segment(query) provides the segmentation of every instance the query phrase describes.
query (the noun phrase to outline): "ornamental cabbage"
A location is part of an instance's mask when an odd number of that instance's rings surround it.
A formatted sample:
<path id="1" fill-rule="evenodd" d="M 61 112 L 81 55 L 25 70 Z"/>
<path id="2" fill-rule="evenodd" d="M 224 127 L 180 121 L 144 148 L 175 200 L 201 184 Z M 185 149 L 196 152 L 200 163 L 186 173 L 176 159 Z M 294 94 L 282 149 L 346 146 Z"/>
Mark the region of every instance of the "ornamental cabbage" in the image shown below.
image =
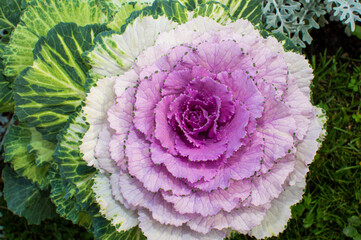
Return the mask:
<path id="1" fill-rule="evenodd" d="M 80 148 L 86 162 L 100 170 L 95 176 L 93 189 L 101 211 L 115 226 L 120 224 L 119 230 L 126 230 L 138 224 L 149 239 L 223 239 L 231 230 L 262 238 L 280 232 L 290 217 L 290 206 L 301 200 L 305 182 L 305 175 L 318 147 L 317 140 L 322 132 L 321 111 L 310 103 L 309 87 L 312 71 L 303 56 L 292 52 L 286 52 L 274 37 L 263 38 L 250 22 L 241 19 L 223 26 L 208 18 L 196 18 L 184 24 L 177 25 L 165 18 L 144 17 L 138 20 L 115 40 L 119 47 L 125 49 L 133 44 L 144 51 L 135 56 L 130 68 L 120 75 L 100 79 L 87 95 L 83 112 L 89 129 L 83 138 Z M 106 70 L 110 63 L 102 69 L 94 68 L 96 72 Z"/>
<path id="2" fill-rule="evenodd" d="M 29 139 L 36 137 L 37 143 L 31 149 L 37 159 L 45 159 L 47 168 L 41 172 L 48 177 L 51 187 L 51 197 L 59 214 L 92 230 L 98 239 L 120 239 L 125 236 L 138 237 L 143 233 L 149 239 L 223 239 L 235 231 L 260 238 L 276 235 L 283 230 L 291 215 L 290 207 L 301 200 L 305 186 L 305 176 L 324 135 L 325 117 L 321 109 L 312 105 L 310 99 L 310 84 L 313 77 L 309 64 L 289 40 L 279 35 L 273 36 L 261 29 L 259 22 L 262 13 L 259 2 L 242 0 L 225 5 L 215 2 L 197 4 L 192 1 L 156 1 L 152 3 L 116 5 L 116 1 L 103 5 L 115 16 L 107 25 L 94 23 L 81 27 L 74 23 L 60 23 L 54 26 L 36 43 L 33 65 L 24 70 L 14 67 L 12 73 L 21 72 L 15 81 L 15 110 L 24 128 L 31 127 Z M 107 15 L 97 11 L 98 16 L 90 20 L 102 23 Z M 26 177 L 35 182 L 42 182 L 27 170 Z M 8 136 L 9 155 L 14 148 Z"/>

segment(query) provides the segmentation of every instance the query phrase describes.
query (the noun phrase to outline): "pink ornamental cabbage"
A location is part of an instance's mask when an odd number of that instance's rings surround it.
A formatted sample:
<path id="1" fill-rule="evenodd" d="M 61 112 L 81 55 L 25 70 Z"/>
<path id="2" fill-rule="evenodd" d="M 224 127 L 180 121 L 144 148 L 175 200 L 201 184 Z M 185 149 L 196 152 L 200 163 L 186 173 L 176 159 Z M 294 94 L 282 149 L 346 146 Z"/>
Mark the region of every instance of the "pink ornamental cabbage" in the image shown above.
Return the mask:
<path id="1" fill-rule="evenodd" d="M 94 64 L 94 73 L 101 73 L 114 65 L 114 71 L 121 75 L 103 78 L 89 91 L 83 111 L 90 126 L 80 147 L 86 161 L 100 170 L 96 175 L 93 188 L 102 213 L 120 231 L 129 229 L 137 224 L 149 239 L 224 239 L 232 230 L 260 238 L 271 236 L 282 231 L 291 215 L 290 206 L 301 200 L 305 184 L 305 176 L 320 144 L 318 139 L 323 136 L 324 117 L 319 109 L 310 103 L 310 82 L 313 77 L 311 69 L 303 56 L 293 52 L 285 52 L 281 44 L 273 37 L 263 38 L 248 20 L 240 20 L 223 26 L 208 18 L 197 18 L 181 25 L 177 25 L 166 18 L 145 17 L 127 28 L 124 34 L 112 39 L 128 51 L 128 66 L 117 67 L 110 61 L 103 69 Z M 103 54 L 95 48 L 94 55 L 99 56 Z"/>

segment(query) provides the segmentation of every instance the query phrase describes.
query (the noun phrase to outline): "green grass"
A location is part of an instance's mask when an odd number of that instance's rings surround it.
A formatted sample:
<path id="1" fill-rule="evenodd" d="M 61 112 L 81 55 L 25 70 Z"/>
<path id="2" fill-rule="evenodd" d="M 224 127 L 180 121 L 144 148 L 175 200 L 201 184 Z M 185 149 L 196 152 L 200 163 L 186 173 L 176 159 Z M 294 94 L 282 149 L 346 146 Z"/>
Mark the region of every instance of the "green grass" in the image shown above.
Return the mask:
<path id="1" fill-rule="evenodd" d="M 303 200 L 292 208 L 293 217 L 288 223 L 287 229 L 278 237 L 271 238 L 272 240 L 319 239 L 360 239 L 358 235 L 361 231 L 360 221 L 361 185 L 361 75 L 361 59 L 349 59 L 343 56 L 341 50 L 334 56 L 327 56 L 326 52 L 319 56 L 311 56 L 310 62 L 314 69 L 315 78 L 313 82 L 313 100 L 314 104 L 322 106 L 326 111 L 328 117 L 327 128 L 327 136 L 315 160 L 310 167 L 310 171 L 307 177 L 307 186 Z M 1 198 L 0 203 L 3 216 L 0 221 L 6 239 L 91 239 L 91 235 L 87 234 L 82 228 L 74 226 L 69 221 L 57 219 L 44 222 L 41 226 L 26 225 L 26 220 L 13 215 L 7 210 L 3 199 Z M 237 240 L 253 238 L 237 235 L 231 239 Z"/>

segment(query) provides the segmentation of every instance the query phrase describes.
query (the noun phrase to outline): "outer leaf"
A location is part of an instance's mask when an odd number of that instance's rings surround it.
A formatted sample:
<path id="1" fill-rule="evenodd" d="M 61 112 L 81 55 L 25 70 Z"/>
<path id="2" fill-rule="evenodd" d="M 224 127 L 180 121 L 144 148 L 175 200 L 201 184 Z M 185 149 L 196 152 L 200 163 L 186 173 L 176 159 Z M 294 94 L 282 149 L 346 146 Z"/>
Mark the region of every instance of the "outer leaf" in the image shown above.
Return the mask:
<path id="1" fill-rule="evenodd" d="M 50 218 L 57 216 L 55 210 L 55 208 L 48 196 L 49 192 L 40 190 L 37 186 L 33 184 L 28 180 L 22 177 L 9 167 L 5 167 L 2 173 L 2 177 L 4 181 L 4 196 L 8 204 L 8 208 L 15 213 L 19 215 L 27 218 L 29 224 L 38 224 L 45 219 Z"/>
<path id="2" fill-rule="evenodd" d="M 39 38 L 46 35 L 48 31 L 60 22 L 73 22 L 81 26 L 84 26 L 88 24 L 103 23 L 107 21 L 107 16 L 100 11 L 98 0 L 88 0 L 33 0 L 26 9 L 21 18 L 21 21 L 13 33 L 10 43 L 4 54 L 5 64 L 6 64 L 5 75 L 15 77 L 24 69 L 32 64 L 33 60 L 33 54 L 32 52 Z"/>
<path id="3" fill-rule="evenodd" d="M 262 7 L 261 2 L 263 1 L 257 0 L 244 0 L 238 1 L 236 0 L 232 1 L 224 0 L 219 1 L 224 4 L 230 9 L 230 13 L 232 17 L 237 18 L 235 19 L 242 18 L 247 19 L 254 24 L 258 24 L 261 20 L 262 11 Z"/>
<path id="4" fill-rule="evenodd" d="M 1 57 L 0 60 L 0 112 L 8 112 L 13 111 L 14 106 L 12 93 L 12 89 L 10 86 L 10 82 L 3 74 L 4 67 L 3 64 Z M 0 57 L 2 54 L 5 46 L 4 44 L 0 44 Z"/>
<path id="5" fill-rule="evenodd" d="M 101 4 L 103 8 L 107 9 L 109 12 L 109 10 L 114 13 L 115 13 L 122 10 L 121 9 L 124 5 L 125 4 L 136 4 L 134 3 L 145 5 L 151 5 L 153 1 L 154 0 L 135 0 L 131 1 L 125 0 L 100 0 L 100 4 Z"/>
<path id="6" fill-rule="evenodd" d="M 223 23 L 228 22 L 232 19 L 229 14 L 228 10 L 225 6 L 218 3 L 211 2 L 199 5 L 194 10 L 194 12 L 187 12 L 185 7 L 176 2 L 170 1 L 155 1 L 153 5 L 146 7 L 139 11 L 133 13 L 130 17 L 125 20 L 126 23 L 120 27 L 117 24 L 116 28 L 123 30 L 127 27 L 127 31 L 122 33 L 112 31 L 100 33 L 94 40 L 94 47 L 83 55 L 87 61 L 93 68 L 91 73 L 99 77 L 110 76 L 121 74 L 132 66 L 137 56 L 146 48 L 152 45 L 158 36 L 158 32 L 169 31 L 171 28 L 170 21 L 163 17 L 167 21 L 160 21 L 156 26 L 150 21 L 149 23 L 150 15 L 154 18 L 164 15 L 169 18 L 172 18 L 179 22 L 187 21 L 188 19 L 199 16 L 207 16 Z"/>
<path id="7" fill-rule="evenodd" d="M 68 187 L 72 184 L 62 179 L 59 173 L 58 167 L 54 164 L 54 166 L 50 169 L 49 173 L 51 186 L 51 196 L 50 194 L 51 199 L 54 203 L 56 205 L 57 209 L 56 209 L 60 216 L 70 220 L 74 223 L 83 226 L 88 229 L 90 229 L 92 225 L 92 219 L 90 215 L 81 209 L 79 205 L 76 203 L 76 199 L 74 197 L 74 192 L 68 191 Z"/>
<path id="8" fill-rule="evenodd" d="M 42 134 L 35 130 L 36 129 L 31 128 L 31 139 L 29 144 L 27 147 L 27 152 L 34 155 L 36 160 L 35 162 L 37 167 L 43 167 L 43 166 L 47 167 L 49 163 L 51 163 L 53 159 L 52 156 L 55 149 L 55 145 L 52 143 L 42 139 Z"/>
<path id="9" fill-rule="evenodd" d="M 261 35 L 265 38 L 272 36 L 276 38 L 279 42 L 281 42 L 285 51 L 293 51 L 299 53 L 301 53 L 301 47 L 297 46 L 295 42 L 294 42 L 289 38 L 285 35 L 281 33 L 277 32 L 271 32 L 264 30 L 264 28 L 263 27 L 259 27 L 258 29 Z"/>
<path id="10" fill-rule="evenodd" d="M 220 3 L 216 2 L 207 2 L 207 3 L 199 5 L 189 13 L 191 16 L 191 18 L 195 18 L 199 16 L 208 17 L 213 19 L 218 22 L 223 23 L 227 23 L 234 19 L 230 16 L 229 10 L 226 6 Z"/>
<path id="11" fill-rule="evenodd" d="M 111 226 L 110 222 L 107 220 L 101 217 L 95 217 L 93 218 L 94 226 L 94 235 L 95 239 L 110 240 L 145 240 L 146 238 L 142 233 L 140 228 L 139 227 L 135 227 L 128 231 L 120 233 L 116 231 L 114 226 Z"/>
<path id="12" fill-rule="evenodd" d="M 115 15 L 113 21 L 111 21 L 108 25 L 108 27 L 115 31 L 120 31 L 121 27 L 126 23 L 126 19 L 130 16 L 132 12 L 140 10 L 145 7 L 151 5 L 148 3 L 144 3 L 140 1 L 136 1 L 138 2 L 127 2 L 117 5 L 116 5 L 119 9 Z"/>
<path id="13" fill-rule="evenodd" d="M 236 19 L 241 18 L 247 19 L 253 23 L 253 24 L 257 24 L 260 22 L 262 13 L 262 5 L 260 0 L 218 0 L 220 1 L 216 1 L 226 6 L 229 10 L 231 16 Z M 197 6 L 205 3 L 209 1 L 203 0 L 180 0 L 180 2 L 186 6 L 188 10 L 193 11 Z"/>
<path id="14" fill-rule="evenodd" d="M 81 158 L 79 147 L 82 138 L 88 127 L 85 121 L 84 121 L 82 112 L 78 112 L 69 118 L 69 120 L 64 130 L 60 132 L 58 145 L 54 154 L 54 158 L 59 167 L 59 172 L 62 178 L 63 179 L 71 183 L 75 190 L 75 194 L 79 203 L 83 209 L 89 208 L 95 201 L 91 187 L 93 184 L 93 177 L 95 173 L 95 169 L 91 167 L 87 166 L 86 162 Z"/>
<path id="15" fill-rule="evenodd" d="M 0 73 L 0 112 L 9 112 L 13 110 L 14 106 L 12 94 L 12 90 L 10 87 L 10 83 L 6 80 L 5 75 L 4 77 L 1 70 Z"/>
<path id="16" fill-rule="evenodd" d="M 46 156 L 49 156 L 54 151 L 54 146 L 50 143 L 46 141 L 38 138 L 40 134 L 34 128 L 30 128 L 23 126 L 19 126 L 11 125 L 4 139 L 5 162 L 11 162 L 15 171 L 20 175 L 29 179 L 35 183 L 37 183 L 41 189 L 47 188 L 49 184 L 48 174 L 49 164 L 44 161 L 38 161 L 38 162 L 42 162 L 41 166 L 37 166 L 37 161 L 33 153 L 28 153 L 27 150 L 28 146 L 32 140 L 38 141 L 36 144 L 44 145 L 43 146 L 36 148 Z"/>
<path id="17" fill-rule="evenodd" d="M 57 206 L 57 210 L 60 215 L 93 230 L 96 239 L 145 239 L 139 228 L 134 228 L 130 231 L 118 233 L 108 220 L 100 216 L 99 212 L 99 208 L 94 198 L 91 186 L 93 185 L 94 181 L 92 178 L 95 173 L 95 168 L 87 166 L 80 156 L 79 147 L 82 138 L 88 127 L 83 118 L 83 113 L 80 111 L 71 116 L 64 130 L 60 132 L 59 139 L 59 143 L 56 149 L 54 156 L 59 172 L 52 169 L 50 173 L 51 177 L 52 192 L 51 197 Z"/>
<path id="18" fill-rule="evenodd" d="M 157 18 L 158 16 L 162 16 L 164 15 L 176 22 L 183 23 L 187 21 L 188 17 L 186 13 L 186 9 L 180 2 L 175 0 L 163 1 L 159 0 L 155 0 L 151 6 L 146 7 L 139 11 L 133 12 L 129 18 L 127 19 L 127 23 L 132 23 L 137 17 L 142 16 L 153 16 L 153 18 Z M 121 27 L 121 32 L 123 32 L 127 26 L 127 24 L 126 24 Z"/>
<path id="19" fill-rule="evenodd" d="M 100 78 L 105 76 L 109 77 L 121 74 L 127 71 L 131 68 L 139 54 L 147 48 L 153 45 L 158 36 L 159 32 L 170 31 L 174 23 L 163 16 L 156 25 L 152 16 L 149 16 L 142 18 L 142 16 L 134 20 L 134 24 L 130 23 L 127 27 L 127 32 L 121 33 L 112 31 L 100 33 L 94 40 L 94 45 L 91 50 L 85 53 L 84 57 L 89 64 L 93 67 L 91 74 L 99 77 Z"/>
<path id="20" fill-rule="evenodd" d="M 73 23 L 60 23 L 50 30 L 46 38 L 40 38 L 34 51 L 35 60 L 32 67 L 28 68 L 20 74 L 15 83 L 15 111 L 20 120 L 26 122 L 28 126 L 37 128 L 42 134 L 44 138 L 51 141 L 55 141 L 56 135 L 65 124 L 68 118 L 75 110 L 85 96 L 84 84 L 86 79 L 86 73 L 89 68 L 83 61 L 81 54 L 90 48 L 93 43 L 94 37 L 99 33 L 106 30 L 105 25 L 88 25 L 84 27 L 79 27 Z"/>
<path id="21" fill-rule="evenodd" d="M 26 6 L 26 1 L 24 0 L 9 0 L 5 1 L 1 1 L 0 4 L 0 41 L 3 42 L 8 42 L 10 34 L 19 22 L 22 11 Z"/>

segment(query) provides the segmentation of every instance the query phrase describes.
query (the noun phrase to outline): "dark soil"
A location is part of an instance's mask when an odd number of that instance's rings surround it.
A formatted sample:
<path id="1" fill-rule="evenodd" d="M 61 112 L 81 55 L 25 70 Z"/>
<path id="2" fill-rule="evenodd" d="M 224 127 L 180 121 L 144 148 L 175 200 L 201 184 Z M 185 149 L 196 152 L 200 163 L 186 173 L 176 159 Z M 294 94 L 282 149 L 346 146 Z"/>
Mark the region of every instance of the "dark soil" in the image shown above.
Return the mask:
<path id="1" fill-rule="evenodd" d="M 344 57 L 356 59 L 361 59 L 361 43 L 360 39 L 353 35 L 349 36 L 345 33 L 345 25 L 340 22 L 334 22 L 330 21 L 327 25 L 319 29 L 315 29 L 310 33 L 313 39 L 312 44 L 307 46 L 304 50 L 309 60 L 313 54 L 317 56 L 324 53 L 327 48 L 327 55 L 330 56 L 335 55 L 340 48 L 342 48 L 342 52 Z"/>

